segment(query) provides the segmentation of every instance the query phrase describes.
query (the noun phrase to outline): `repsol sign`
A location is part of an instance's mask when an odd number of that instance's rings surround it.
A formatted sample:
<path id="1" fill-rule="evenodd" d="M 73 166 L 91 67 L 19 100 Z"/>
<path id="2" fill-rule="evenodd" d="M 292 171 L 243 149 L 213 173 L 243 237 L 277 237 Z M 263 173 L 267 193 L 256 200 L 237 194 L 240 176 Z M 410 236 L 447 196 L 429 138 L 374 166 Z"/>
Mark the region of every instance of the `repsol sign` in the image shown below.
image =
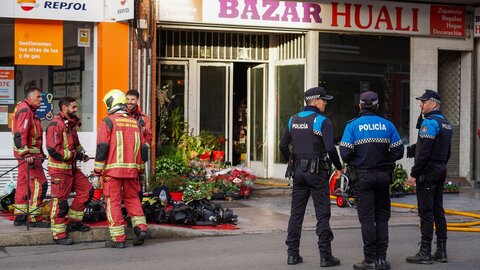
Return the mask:
<path id="1" fill-rule="evenodd" d="M 44 6 L 44 8 L 48 9 L 52 9 L 71 10 L 81 10 L 86 11 L 86 4 L 84 3 L 69 2 L 53 1 L 45 1 Z"/>

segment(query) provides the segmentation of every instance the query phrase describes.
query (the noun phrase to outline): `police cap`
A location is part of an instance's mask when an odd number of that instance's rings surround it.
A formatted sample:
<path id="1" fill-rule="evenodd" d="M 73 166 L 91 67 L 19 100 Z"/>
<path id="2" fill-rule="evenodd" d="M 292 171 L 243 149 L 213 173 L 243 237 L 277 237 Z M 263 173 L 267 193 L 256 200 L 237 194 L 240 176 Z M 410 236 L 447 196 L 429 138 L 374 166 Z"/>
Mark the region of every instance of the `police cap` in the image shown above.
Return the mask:
<path id="1" fill-rule="evenodd" d="M 372 91 L 366 91 L 368 92 L 363 92 L 360 96 L 360 104 L 367 105 L 377 105 L 378 103 L 379 98 L 377 93 Z"/>
<path id="2" fill-rule="evenodd" d="M 313 87 L 315 88 L 311 88 L 304 92 L 304 96 L 305 100 L 320 99 L 329 100 L 333 99 L 333 96 L 327 95 L 327 94 L 324 88 L 320 87 Z"/>
<path id="3" fill-rule="evenodd" d="M 418 100 L 425 101 L 430 100 L 439 104 L 441 103 L 441 98 L 439 94 L 435 91 L 428 89 L 426 89 L 422 96 L 415 98 Z"/>

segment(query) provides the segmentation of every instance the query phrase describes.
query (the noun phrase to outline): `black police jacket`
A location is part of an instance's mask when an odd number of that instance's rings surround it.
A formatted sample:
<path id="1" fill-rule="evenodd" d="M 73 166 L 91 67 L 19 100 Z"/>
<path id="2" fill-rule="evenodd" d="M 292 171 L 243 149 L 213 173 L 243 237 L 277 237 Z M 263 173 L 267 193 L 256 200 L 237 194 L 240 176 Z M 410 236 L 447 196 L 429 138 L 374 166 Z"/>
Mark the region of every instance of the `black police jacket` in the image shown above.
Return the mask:
<path id="1" fill-rule="evenodd" d="M 336 149 L 334 144 L 333 135 L 333 131 L 331 123 L 328 118 L 320 114 L 319 109 L 313 106 L 305 106 L 303 111 L 296 114 L 290 118 L 281 140 L 279 146 L 283 159 L 287 161 L 292 153 L 296 159 L 307 159 L 320 157 L 327 154 L 333 164 L 338 170 L 343 169 Z M 289 144 L 291 144 L 294 152 L 290 153 Z"/>
<path id="2" fill-rule="evenodd" d="M 452 128 L 447 119 L 443 116 L 439 110 L 435 110 L 425 115 L 419 129 L 417 142 L 416 145 L 415 161 L 411 171 L 411 176 L 416 178 L 423 173 L 426 165 L 430 162 L 447 163 L 449 159 L 451 151 L 451 141 L 453 134 Z"/>

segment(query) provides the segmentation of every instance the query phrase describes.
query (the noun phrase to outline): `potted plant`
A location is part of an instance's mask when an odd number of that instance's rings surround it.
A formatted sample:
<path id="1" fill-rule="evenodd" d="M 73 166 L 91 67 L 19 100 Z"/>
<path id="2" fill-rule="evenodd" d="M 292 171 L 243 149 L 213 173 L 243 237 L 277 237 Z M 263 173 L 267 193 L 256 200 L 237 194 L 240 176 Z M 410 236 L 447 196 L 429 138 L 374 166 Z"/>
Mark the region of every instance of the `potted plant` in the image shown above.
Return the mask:
<path id="1" fill-rule="evenodd" d="M 206 150 L 203 144 L 202 145 L 202 140 L 200 136 L 196 136 L 192 134 L 185 133 L 180 137 L 179 142 L 177 148 L 177 154 L 183 158 L 186 161 L 199 158 L 202 154 L 204 154 Z"/>
<path id="2" fill-rule="evenodd" d="M 214 187 L 214 183 L 206 181 L 196 181 L 188 180 L 184 189 L 183 196 L 183 201 L 187 204 L 188 204 L 196 200 L 198 200 L 205 199 L 210 200 L 212 195 L 212 191 Z"/>
<path id="3" fill-rule="evenodd" d="M 162 186 L 167 186 L 170 192 L 180 192 L 185 184 L 186 175 L 188 172 L 188 167 L 186 162 L 180 157 L 176 155 L 166 155 L 158 158 L 156 161 L 155 173 L 154 176 L 149 179 L 149 189 L 153 190 Z"/>
<path id="4" fill-rule="evenodd" d="M 205 150 L 205 153 L 200 156 L 200 159 L 205 160 L 210 160 L 211 153 L 213 149 L 217 148 L 217 137 L 213 134 L 202 130 L 199 135 L 199 137 Z"/>
<path id="5" fill-rule="evenodd" d="M 239 143 L 238 146 L 238 151 L 240 154 L 240 159 L 241 161 L 245 161 L 246 159 L 247 146 L 246 143 Z"/>
<path id="6" fill-rule="evenodd" d="M 213 160 L 219 162 L 223 162 L 225 154 L 224 149 L 226 141 L 225 137 L 222 135 L 218 135 L 217 138 L 215 146 L 215 150 L 213 152 Z"/>
<path id="7" fill-rule="evenodd" d="M 405 187 L 408 186 L 407 182 L 408 176 L 407 172 L 403 167 L 401 164 L 397 164 L 393 172 L 393 176 L 392 183 L 390 186 L 390 193 L 392 197 L 400 197 L 405 195 L 406 193 Z"/>
<path id="8" fill-rule="evenodd" d="M 461 187 L 460 185 L 452 183 L 453 182 L 449 181 L 444 185 L 444 192 L 447 193 L 458 193 Z"/>

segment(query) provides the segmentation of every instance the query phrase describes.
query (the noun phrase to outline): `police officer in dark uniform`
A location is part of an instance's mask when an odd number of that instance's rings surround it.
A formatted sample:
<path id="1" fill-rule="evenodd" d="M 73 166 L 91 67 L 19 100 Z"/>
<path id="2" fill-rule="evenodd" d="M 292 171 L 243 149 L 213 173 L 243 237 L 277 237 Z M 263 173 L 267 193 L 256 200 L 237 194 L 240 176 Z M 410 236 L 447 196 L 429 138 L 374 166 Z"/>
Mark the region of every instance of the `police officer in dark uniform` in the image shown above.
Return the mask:
<path id="1" fill-rule="evenodd" d="M 446 242 L 447 238 L 447 232 L 445 214 L 443 206 L 443 190 L 446 177 L 446 164 L 450 157 L 451 141 L 453 132 L 450 124 L 440 110 L 441 97 L 435 91 L 427 89 L 424 94 L 416 99 L 421 101 L 420 106 L 423 119 L 419 119 L 419 129 L 417 143 L 410 147 L 415 153 L 414 165 L 411 171 L 409 183 L 412 187 L 416 183 L 416 189 L 418 208 L 421 224 L 421 239 L 420 250 L 416 255 L 405 258 L 408 263 L 427 264 L 432 264 L 434 260 L 441 262 L 447 262 Z M 431 254 L 431 243 L 433 236 L 434 223 L 436 228 L 437 244 L 437 249 L 433 256 Z"/>
<path id="2" fill-rule="evenodd" d="M 360 263 L 354 264 L 353 268 L 357 270 L 362 269 L 390 269 L 390 263 L 385 259 L 388 246 L 388 222 L 390 218 L 390 198 L 389 193 L 395 161 L 403 157 L 404 145 L 394 124 L 390 121 L 377 115 L 379 104 L 378 94 L 371 91 L 361 93 L 359 106 L 360 110 L 360 116 L 347 122 L 340 144 L 340 153 L 342 158 L 348 165 L 349 174 L 354 184 L 355 199 L 358 216 L 360 222 L 363 241 L 364 260 Z"/>
<path id="3" fill-rule="evenodd" d="M 333 99 L 322 87 L 315 87 L 308 90 L 304 93 L 306 105 L 303 110 L 289 119 L 287 127 L 280 142 L 280 150 L 284 159 L 289 161 L 286 177 L 293 177 L 293 186 L 291 208 L 291 215 L 289 221 L 286 243 L 288 247 L 288 252 L 287 264 L 292 265 L 303 262 L 303 258 L 299 254 L 299 250 L 302 227 L 306 207 L 310 194 L 313 199 L 317 221 L 316 230 L 318 237 L 318 245 L 321 259 L 320 263 L 321 267 L 327 267 L 340 265 L 340 260 L 332 255 L 331 244 L 333 237 L 329 222 L 331 214 L 329 194 L 329 173 L 332 161 L 339 174 L 342 167 L 337 151 L 334 145 L 332 124 L 323 114 L 327 101 Z M 292 145 L 293 153 L 288 149 L 290 144 Z"/>

